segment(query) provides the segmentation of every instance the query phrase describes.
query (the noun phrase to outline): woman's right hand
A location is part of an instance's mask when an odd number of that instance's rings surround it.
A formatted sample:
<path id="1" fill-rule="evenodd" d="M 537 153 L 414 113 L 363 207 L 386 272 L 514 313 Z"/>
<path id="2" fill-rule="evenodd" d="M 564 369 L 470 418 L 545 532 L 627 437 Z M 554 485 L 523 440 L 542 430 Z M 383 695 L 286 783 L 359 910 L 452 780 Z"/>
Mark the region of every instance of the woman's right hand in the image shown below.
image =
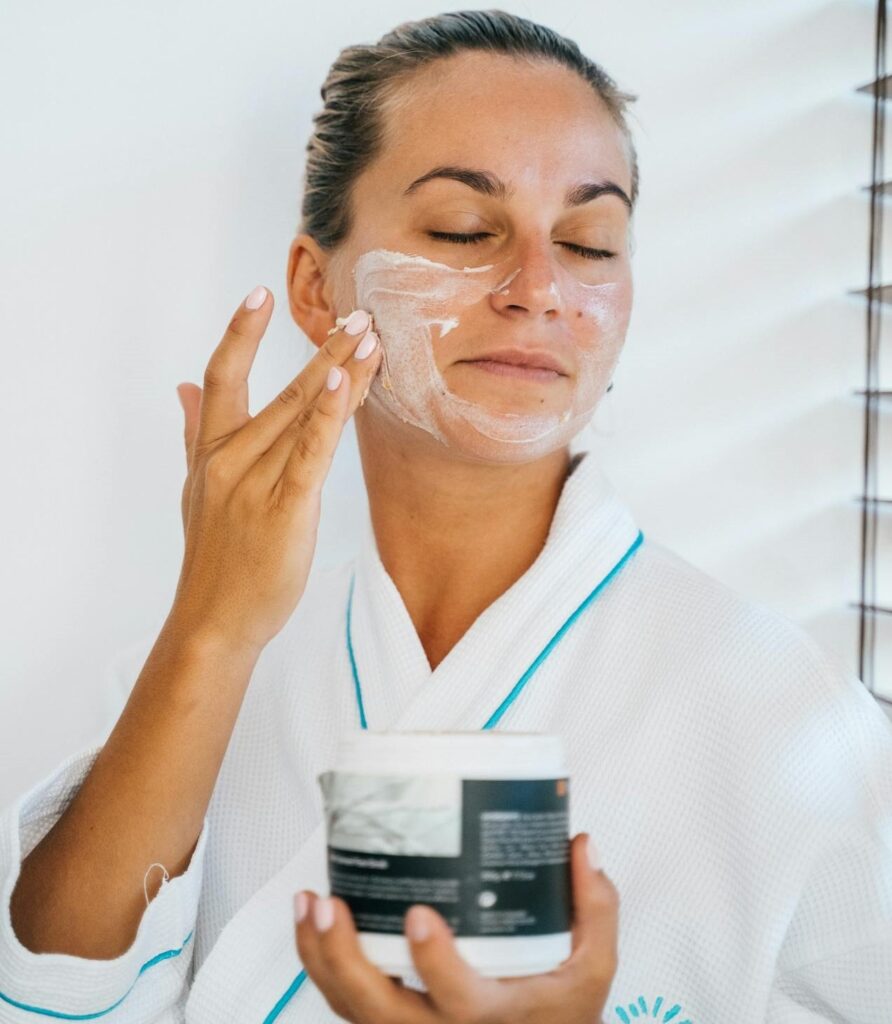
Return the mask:
<path id="1" fill-rule="evenodd" d="M 181 499 L 185 539 L 183 564 L 169 621 L 193 635 L 256 655 L 284 625 L 304 591 L 315 548 L 323 485 L 344 425 L 363 397 L 381 361 L 381 347 L 367 313 L 356 311 L 342 321 L 300 373 L 254 418 L 248 412 L 248 374 L 274 306 L 271 294 L 259 288 L 250 294 L 263 299 L 255 310 L 241 303 L 207 366 L 202 387 L 184 383 L 178 388 L 185 415 L 185 438 L 188 472 Z"/>

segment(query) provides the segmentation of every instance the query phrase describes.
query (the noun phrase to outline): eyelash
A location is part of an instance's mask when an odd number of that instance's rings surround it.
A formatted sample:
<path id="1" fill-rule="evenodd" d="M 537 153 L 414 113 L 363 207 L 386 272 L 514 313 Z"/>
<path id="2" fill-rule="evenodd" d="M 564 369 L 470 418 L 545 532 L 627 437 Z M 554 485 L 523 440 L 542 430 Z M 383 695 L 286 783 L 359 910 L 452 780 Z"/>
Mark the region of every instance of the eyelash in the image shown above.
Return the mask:
<path id="1" fill-rule="evenodd" d="M 428 231 L 429 236 L 437 239 L 466 244 L 474 244 L 486 237 L 491 237 L 490 233 L 478 233 L 466 234 L 460 233 Z M 571 243 L 561 243 L 571 250 L 588 259 L 607 259 L 615 257 L 616 253 L 605 250 L 586 247 Z"/>

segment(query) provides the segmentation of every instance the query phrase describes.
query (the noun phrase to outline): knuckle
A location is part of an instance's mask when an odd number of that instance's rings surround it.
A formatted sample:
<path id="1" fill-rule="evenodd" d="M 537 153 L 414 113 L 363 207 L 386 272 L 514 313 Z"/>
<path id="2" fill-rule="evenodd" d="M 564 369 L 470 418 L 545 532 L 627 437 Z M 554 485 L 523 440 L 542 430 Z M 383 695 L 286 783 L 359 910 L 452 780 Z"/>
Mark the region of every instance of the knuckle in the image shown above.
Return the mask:
<path id="1" fill-rule="evenodd" d="M 231 318 L 227 327 L 227 334 L 240 338 L 246 338 L 250 336 L 251 332 L 249 321 L 240 311 Z"/>
<path id="2" fill-rule="evenodd" d="M 206 479 L 213 484 L 224 484 L 230 481 L 233 471 L 231 461 L 223 450 L 218 448 L 213 451 L 204 459 L 204 474 Z"/>
<path id="3" fill-rule="evenodd" d="M 314 409 L 310 406 L 304 406 L 293 419 L 290 429 L 294 436 L 299 436 L 302 431 L 306 428 L 313 415 Z"/>
<path id="4" fill-rule="evenodd" d="M 273 496 L 273 505 L 276 510 L 288 508 L 295 499 L 303 499 L 308 492 L 307 484 L 300 475 L 288 471 L 279 481 Z"/>
<path id="5" fill-rule="evenodd" d="M 310 427 L 306 427 L 299 435 L 295 443 L 295 450 L 299 458 L 303 461 L 315 461 L 322 455 L 323 449 L 322 439 L 318 431 Z"/>
<path id="6" fill-rule="evenodd" d="M 315 410 L 320 421 L 338 421 L 341 415 L 331 408 L 327 407 L 325 403 L 319 403 Z"/>
<path id="7" fill-rule="evenodd" d="M 318 352 L 318 359 L 329 368 L 333 366 L 340 366 L 340 361 L 335 355 L 331 346 L 333 339 L 341 337 L 339 335 L 334 335 L 332 340 L 321 346 Z"/>
<path id="8" fill-rule="evenodd" d="M 234 488 L 230 497 L 233 508 L 243 515 L 250 515 L 263 501 L 263 484 L 248 473 Z"/>
<path id="9" fill-rule="evenodd" d="M 618 907 L 620 902 L 620 895 L 618 889 L 607 875 L 602 873 L 601 876 L 601 890 L 605 903 L 611 906 Z"/>
<path id="10" fill-rule="evenodd" d="M 277 400 L 289 408 L 304 405 L 306 401 L 306 393 L 304 388 L 300 381 L 296 379 L 286 386 L 277 396 Z"/>
<path id="11" fill-rule="evenodd" d="M 218 391 L 225 387 L 229 384 L 228 376 L 223 366 L 218 362 L 212 360 L 207 366 L 204 372 L 203 379 L 203 387 L 205 392 L 211 392 Z"/>
<path id="12" fill-rule="evenodd" d="M 590 896 L 591 899 L 595 904 L 605 906 L 618 906 L 620 897 L 617 888 L 607 874 L 603 870 L 595 873 Z"/>

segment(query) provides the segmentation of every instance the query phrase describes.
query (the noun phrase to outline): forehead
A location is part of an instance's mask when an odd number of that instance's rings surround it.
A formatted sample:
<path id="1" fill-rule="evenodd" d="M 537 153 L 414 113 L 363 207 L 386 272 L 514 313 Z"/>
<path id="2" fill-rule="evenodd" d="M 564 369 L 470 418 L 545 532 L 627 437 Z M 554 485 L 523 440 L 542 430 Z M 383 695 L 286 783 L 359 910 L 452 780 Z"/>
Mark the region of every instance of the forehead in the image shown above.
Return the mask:
<path id="1" fill-rule="evenodd" d="M 384 107 L 385 141 L 378 158 L 369 171 L 376 187 L 398 190 L 429 167 L 442 162 L 488 167 L 519 190 L 526 188 L 540 190 L 545 182 L 562 192 L 568 183 L 594 175 L 609 177 L 630 191 L 631 177 L 623 136 L 603 101 L 577 72 L 551 61 L 519 59 L 500 54 L 470 51 L 435 60 L 400 84 L 391 102 Z"/>

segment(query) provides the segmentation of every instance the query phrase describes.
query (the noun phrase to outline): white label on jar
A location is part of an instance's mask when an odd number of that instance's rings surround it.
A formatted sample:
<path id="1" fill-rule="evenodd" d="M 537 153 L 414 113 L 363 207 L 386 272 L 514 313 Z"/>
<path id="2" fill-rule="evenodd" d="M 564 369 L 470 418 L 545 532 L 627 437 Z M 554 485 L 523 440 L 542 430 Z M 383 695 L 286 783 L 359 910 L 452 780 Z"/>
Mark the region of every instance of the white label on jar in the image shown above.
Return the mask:
<path id="1" fill-rule="evenodd" d="M 454 776 L 432 775 L 401 776 L 331 771 L 319 776 L 325 800 L 330 891 L 348 903 L 359 931 L 402 934 L 404 914 L 413 903 L 426 903 L 440 912 L 457 936 L 500 936 L 552 934 L 569 931 L 571 924 L 568 783 L 566 778 L 521 780 L 463 780 Z"/>

